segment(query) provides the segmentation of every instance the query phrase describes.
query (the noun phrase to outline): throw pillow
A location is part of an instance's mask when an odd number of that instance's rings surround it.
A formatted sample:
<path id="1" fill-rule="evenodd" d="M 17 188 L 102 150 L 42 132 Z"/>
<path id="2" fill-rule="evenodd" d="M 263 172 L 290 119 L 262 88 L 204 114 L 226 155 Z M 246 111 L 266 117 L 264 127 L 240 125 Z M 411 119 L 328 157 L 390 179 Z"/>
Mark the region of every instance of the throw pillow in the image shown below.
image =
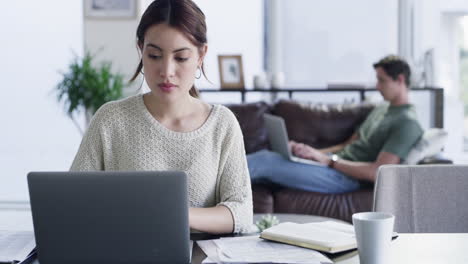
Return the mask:
<path id="1" fill-rule="evenodd" d="M 406 159 L 403 163 L 404 164 L 414 165 L 424 158 L 435 155 L 441 151 L 445 144 L 448 134 L 447 132 L 442 129 L 436 128 L 431 128 L 426 130 L 421 138 L 411 150 L 408 155 Z"/>

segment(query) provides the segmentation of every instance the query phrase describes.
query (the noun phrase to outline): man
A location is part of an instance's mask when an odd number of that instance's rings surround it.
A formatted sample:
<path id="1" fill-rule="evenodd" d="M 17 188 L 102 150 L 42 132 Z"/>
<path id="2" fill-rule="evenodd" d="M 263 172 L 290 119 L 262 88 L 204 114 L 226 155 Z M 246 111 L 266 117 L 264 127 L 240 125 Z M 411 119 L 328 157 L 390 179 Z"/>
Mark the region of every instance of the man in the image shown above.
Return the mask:
<path id="1" fill-rule="evenodd" d="M 307 145 L 291 141 L 290 145 L 292 152 L 295 156 L 320 162 L 323 166 L 312 165 L 290 161 L 283 158 L 280 154 L 265 150 L 254 153 L 247 156 L 250 174 L 252 181 L 267 180 L 281 185 L 304 190 L 328 193 L 336 193 L 352 191 L 358 189 L 363 182 L 374 182 L 378 168 L 385 164 L 398 164 L 405 159 L 413 146 L 423 134 L 423 130 L 417 120 L 414 106 L 409 103 L 408 97 L 410 81 L 410 68 L 406 61 L 396 56 L 389 55 L 373 65 L 377 79 L 377 89 L 387 103 L 376 107 L 353 135 L 346 141 L 336 146 L 319 150 Z M 331 156 L 326 153 L 336 153 Z"/>

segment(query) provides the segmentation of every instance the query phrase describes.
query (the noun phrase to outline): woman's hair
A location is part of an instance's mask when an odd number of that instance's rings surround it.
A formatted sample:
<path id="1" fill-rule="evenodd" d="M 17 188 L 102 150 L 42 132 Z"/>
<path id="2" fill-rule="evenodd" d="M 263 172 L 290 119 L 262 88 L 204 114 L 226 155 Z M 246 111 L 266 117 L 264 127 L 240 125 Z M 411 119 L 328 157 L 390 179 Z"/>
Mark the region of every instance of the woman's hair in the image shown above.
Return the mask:
<path id="1" fill-rule="evenodd" d="M 207 30 L 204 13 L 200 9 L 192 0 L 154 0 L 148 7 L 142 16 L 136 32 L 138 46 L 141 47 L 143 46 L 145 34 L 151 26 L 161 24 L 166 24 L 177 29 L 181 32 L 199 49 L 201 55 L 202 49 L 207 42 L 207 38 L 206 34 Z M 143 67 L 141 58 L 138 66 L 130 81 L 131 82 L 135 80 Z M 193 84 L 189 92 L 192 97 L 199 97 L 198 91 Z M 206 78 L 203 62 L 201 66 L 201 71 Z"/>

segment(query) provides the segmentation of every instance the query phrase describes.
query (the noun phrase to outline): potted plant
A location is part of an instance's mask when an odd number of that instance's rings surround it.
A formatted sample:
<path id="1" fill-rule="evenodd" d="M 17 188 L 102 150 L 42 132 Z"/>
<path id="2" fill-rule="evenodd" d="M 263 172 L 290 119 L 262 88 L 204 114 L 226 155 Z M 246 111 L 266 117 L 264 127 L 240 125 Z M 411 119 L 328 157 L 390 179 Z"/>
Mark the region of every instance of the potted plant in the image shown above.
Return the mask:
<path id="1" fill-rule="evenodd" d="M 74 60 L 69 66 L 67 71 L 61 73 L 63 78 L 56 86 L 57 98 L 59 102 L 63 102 L 67 113 L 82 134 L 84 131 L 77 122 L 74 114 L 84 111 L 86 118 L 86 125 L 88 125 L 92 116 L 104 103 L 121 98 L 124 86 L 123 75 L 111 72 L 111 62 L 104 62 L 100 65 L 96 67 L 93 61 L 94 57 L 88 50 L 83 57 L 75 56 Z"/>

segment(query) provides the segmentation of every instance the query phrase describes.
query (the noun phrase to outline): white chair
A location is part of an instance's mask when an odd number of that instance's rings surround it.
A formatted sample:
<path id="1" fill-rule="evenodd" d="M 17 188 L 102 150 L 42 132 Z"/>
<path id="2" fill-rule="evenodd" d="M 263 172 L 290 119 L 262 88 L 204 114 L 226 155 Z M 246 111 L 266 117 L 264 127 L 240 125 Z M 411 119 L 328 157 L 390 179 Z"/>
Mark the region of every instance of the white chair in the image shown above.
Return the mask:
<path id="1" fill-rule="evenodd" d="M 388 212 L 395 215 L 395 231 L 405 233 L 459 233 L 468 232 L 468 166 L 456 165 L 386 165 L 379 168 L 374 190 L 374 211 Z"/>

